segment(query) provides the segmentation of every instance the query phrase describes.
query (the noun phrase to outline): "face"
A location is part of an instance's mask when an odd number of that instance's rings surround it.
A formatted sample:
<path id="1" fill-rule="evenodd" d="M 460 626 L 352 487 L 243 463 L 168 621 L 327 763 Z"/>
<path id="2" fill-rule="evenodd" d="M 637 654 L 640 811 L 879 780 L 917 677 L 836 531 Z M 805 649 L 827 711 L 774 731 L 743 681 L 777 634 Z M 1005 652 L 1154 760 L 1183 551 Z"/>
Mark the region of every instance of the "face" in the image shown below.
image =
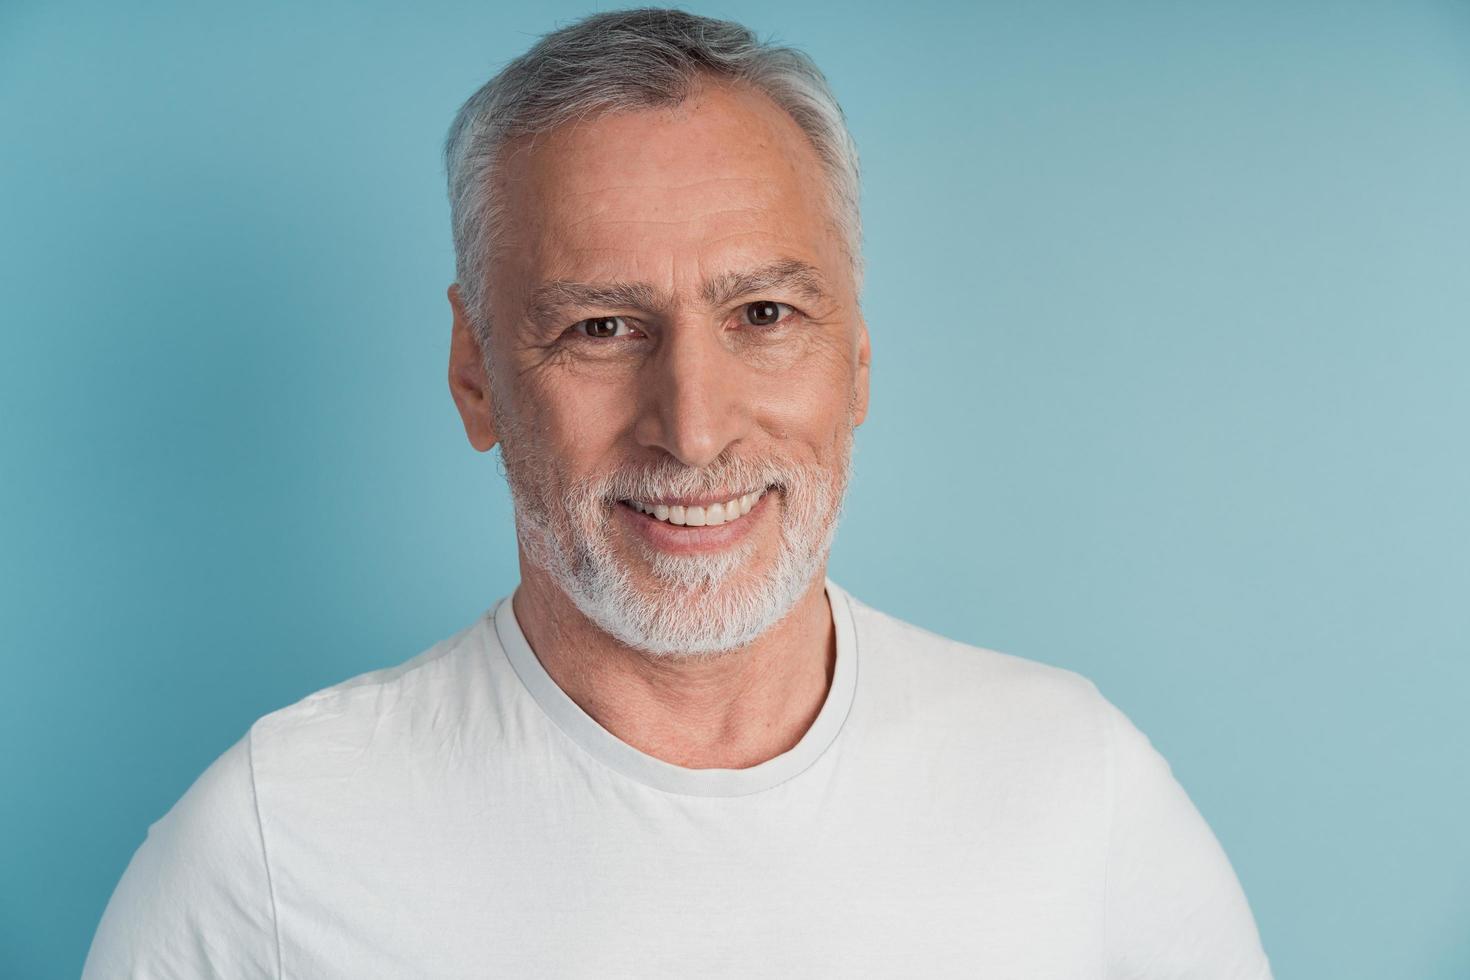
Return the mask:
<path id="1" fill-rule="evenodd" d="M 498 189 L 507 214 L 488 276 L 492 377 L 485 378 L 458 294 L 450 381 L 472 442 L 483 451 L 499 441 L 515 505 L 523 562 L 545 573 L 592 623 L 631 647 L 659 655 L 707 655 L 745 646 L 785 616 L 823 571 L 847 478 L 853 429 L 867 413 L 868 347 L 848 254 L 832 221 L 822 163 L 796 124 L 763 95 L 711 84 L 676 108 L 612 113 L 508 147 Z"/>

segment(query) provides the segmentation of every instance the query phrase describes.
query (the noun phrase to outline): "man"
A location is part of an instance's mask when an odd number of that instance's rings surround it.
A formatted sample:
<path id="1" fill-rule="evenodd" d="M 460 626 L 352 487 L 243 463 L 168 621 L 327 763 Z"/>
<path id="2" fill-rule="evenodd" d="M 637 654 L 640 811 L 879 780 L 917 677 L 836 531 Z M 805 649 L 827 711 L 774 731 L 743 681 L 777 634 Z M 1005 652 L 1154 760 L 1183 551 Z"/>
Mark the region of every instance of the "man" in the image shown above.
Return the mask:
<path id="1" fill-rule="evenodd" d="M 817 70 L 798 52 L 760 44 L 743 28 L 667 10 L 602 13 L 549 35 L 465 103 L 446 149 L 458 256 L 449 384 L 474 448 L 500 447 L 516 510 L 522 583 L 474 625 L 398 667 L 356 677 L 259 719 L 152 828 L 114 894 L 87 961 L 87 977 L 483 977 L 488 976 L 1269 977 L 1245 898 L 1218 844 L 1149 742 L 1082 677 L 943 639 L 863 606 L 824 577 L 856 428 L 867 414 L 869 342 L 858 304 L 857 162 L 839 110 Z"/>

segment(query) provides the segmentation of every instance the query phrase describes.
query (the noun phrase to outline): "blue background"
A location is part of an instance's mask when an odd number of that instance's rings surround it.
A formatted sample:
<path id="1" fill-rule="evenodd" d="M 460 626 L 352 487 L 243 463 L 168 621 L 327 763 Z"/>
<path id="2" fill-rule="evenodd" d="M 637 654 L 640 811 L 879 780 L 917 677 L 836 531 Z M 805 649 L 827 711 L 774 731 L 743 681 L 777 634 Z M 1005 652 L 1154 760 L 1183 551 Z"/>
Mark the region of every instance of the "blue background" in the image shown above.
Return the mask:
<path id="1" fill-rule="evenodd" d="M 1223 842 L 1245 887 L 1280 978 L 1470 977 L 1470 662 L 1470 6 L 1446 3 L 695 4 L 807 48 L 831 77 L 863 152 L 874 397 L 832 574 L 859 597 L 939 632 L 1083 672 L 1150 734 Z M 592 9 L 573 4 L 243 5 L 11 3 L 0 6 L 0 744 L 0 974 L 30 978 L 76 976 L 111 888 L 151 824 L 256 717 L 353 674 L 399 662 L 472 621 L 516 580 L 508 499 L 493 459 L 470 450 L 445 386 L 452 257 L 438 147 L 458 103 L 538 34 Z"/>

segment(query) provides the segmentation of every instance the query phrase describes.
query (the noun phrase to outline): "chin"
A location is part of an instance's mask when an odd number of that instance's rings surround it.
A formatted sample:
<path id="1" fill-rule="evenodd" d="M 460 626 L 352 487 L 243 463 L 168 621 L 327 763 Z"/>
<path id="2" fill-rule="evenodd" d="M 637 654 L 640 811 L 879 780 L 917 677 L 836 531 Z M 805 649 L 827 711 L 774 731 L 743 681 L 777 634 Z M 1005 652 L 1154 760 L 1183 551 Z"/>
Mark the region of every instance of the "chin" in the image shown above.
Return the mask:
<path id="1" fill-rule="evenodd" d="M 812 584 L 823 565 L 823 560 L 801 562 L 784 555 L 761 573 L 749 568 L 749 561 L 737 554 L 729 556 L 660 556 L 646 582 L 639 582 L 622 567 L 582 568 L 575 581 L 562 583 L 570 599 L 596 626 L 626 646 L 657 657 L 712 656 L 746 647 L 784 620 Z"/>

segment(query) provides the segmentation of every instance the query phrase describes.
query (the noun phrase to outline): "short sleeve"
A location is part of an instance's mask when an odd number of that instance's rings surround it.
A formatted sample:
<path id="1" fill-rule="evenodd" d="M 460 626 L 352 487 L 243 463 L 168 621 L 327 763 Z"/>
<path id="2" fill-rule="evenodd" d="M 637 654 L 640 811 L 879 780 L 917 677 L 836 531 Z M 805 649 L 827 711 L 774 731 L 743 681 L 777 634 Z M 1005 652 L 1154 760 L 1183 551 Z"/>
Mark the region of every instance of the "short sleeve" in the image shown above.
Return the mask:
<path id="1" fill-rule="evenodd" d="M 250 753 L 250 734 L 245 735 L 207 768 L 167 814 L 150 826 L 145 840 L 132 857 L 105 910 L 83 968 L 83 980 L 161 980 L 211 978 L 275 978 L 279 973 L 273 904 L 255 798 Z"/>
<path id="2" fill-rule="evenodd" d="M 1115 706 L 1105 704 L 1109 724 L 1111 817 L 1107 865 L 1105 925 L 1108 980 L 1217 980 L 1269 980 L 1271 974 L 1247 900 L 1222 847 L 1161 756 L 1142 733 Z"/>

